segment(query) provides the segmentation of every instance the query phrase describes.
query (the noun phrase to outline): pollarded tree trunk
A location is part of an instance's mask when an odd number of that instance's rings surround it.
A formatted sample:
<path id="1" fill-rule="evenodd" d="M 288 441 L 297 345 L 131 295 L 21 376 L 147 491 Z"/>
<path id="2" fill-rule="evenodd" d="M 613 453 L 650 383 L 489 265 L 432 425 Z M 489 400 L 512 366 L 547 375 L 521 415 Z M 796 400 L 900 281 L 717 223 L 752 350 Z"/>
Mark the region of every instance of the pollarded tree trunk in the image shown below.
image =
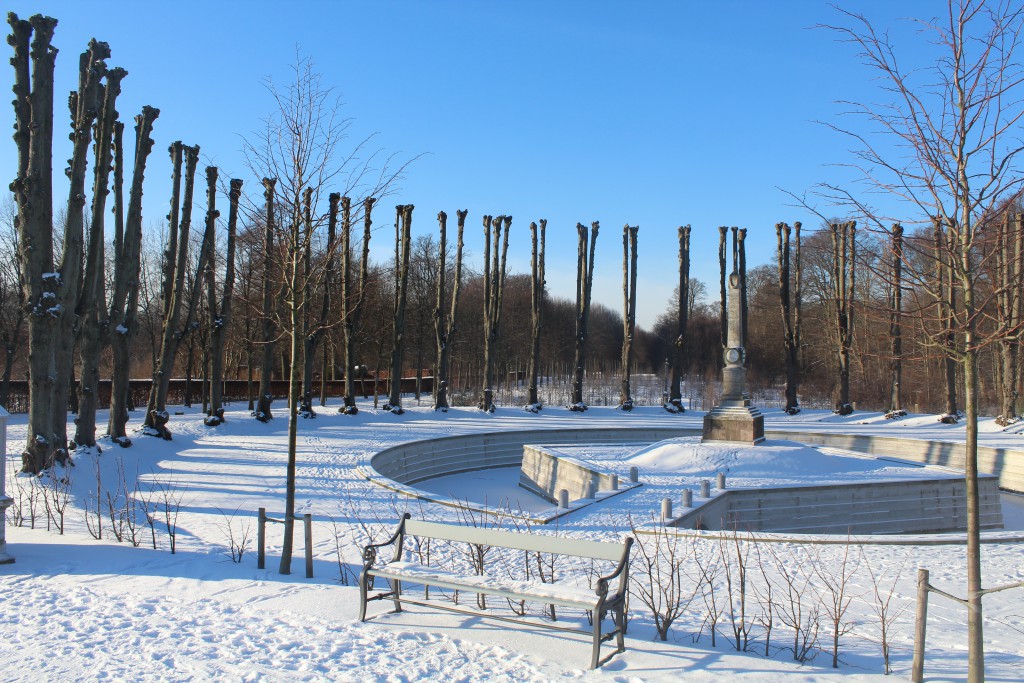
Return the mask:
<path id="1" fill-rule="evenodd" d="M 53 197 L 52 184 L 53 78 L 56 49 L 50 46 L 57 20 L 36 15 L 26 22 L 12 13 L 7 16 L 12 32 L 7 41 L 13 46 L 15 131 L 14 137 L 18 151 L 18 172 L 11 188 L 17 204 L 17 228 L 19 235 L 19 255 L 22 265 L 24 298 L 29 311 L 28 324 L 30 395 L 26 446 L 22 456 L 22 467 L 25 472 L 39 473 L 53 463 L 52 390 L 56 379 L 54 334 L 57 318 L 50 312 L 56 302 L 56 280 L 53 276 Z M 31 44 L 31 79 L 30 74 L 30 40 Z"/>
<path id="2" fill-rule="evenodd" d="M 120 83 L 127 72 L 116 67 L 107 73 L 106 86 L 102 88 L 103 102 L 96 124 L 93 194 L 91 210 L 90 230 L 83 285 L 78 308 L 80 312 L 80 338 L 79 345 L 81 372 L 78 388 L 79 410 L 75 420 L 76 432 L 70 446 L 76 449 L 83 447 L 96 448 L 96 414 L 101 354 L 109 338 L 109 320 L 106 315 L 104 231 L 114 129 L 117 115 L 116 99 L 120 92 Z"/>
<path id="3" fill-rule="evenodd" d="M 182 301 L 187 295 L 185 291 L 185 278 L 188 265 L 188 249 L 195 175 L 199 154 L 199 146 L 181 146 L 185 156 L 185 179 L 184 196 L 181 209 L 181 221 L 177 237 L 177 253 L 174 257 L 174 283 L 163 326 L 160 361 L 155 373 L 148 406 L 144 433 L 170 440 L 172 435 L 166 425 L 169 419 L 166 403 L 170 380 L 173 374 L 176 355 L 181 342 L 191 325 L 197 296 L 188 296 L 184 324 L 180 326 Z M 200 253 L 197 265 L 197 277 L 193 284 L 193 294 L 198 294 L 199 275 L 205 266 L 204 257 L 206 251 L 204 247 Z M 172 160 L 175 155 L 174 149 L 176 145 L 172 145 Z"/>
<path id="4" fill-rule="evenodd" d="M 209 426 L 214 426 L 224 423 L 223 390 L 223 371 L 226 336 L 231 317 L 232 303 L 235 278 L 235 246 L 237 229 L 238 209 L 242 184 L 241 179 L 231 179 L 229 186 L 229 208 L 228 231 L 225 260 L 225 278 L 221 302 L 217 306 L 214 271 L 214 260 L 211 253 L 207 270 L 208 304 L 210 319 L 210 348 L 209 357 L 210 397 L 208 413 L 204 423 Z M 210 207 L 213 208 L 215 187 L 211 185 L 208 189 Z"/>
<path id="5" fill-rule="evenodd" d="M 626 224 L 623 231 L 623 329 L 624 335 L 621 358 L 622 371 L 623 375 L 621 383 L 620 396 L 620 409 L 630 411 L 633 406 L 630 383 L 633 354 L 632 342 L 635 329 L 636 315 L 637 237 L 639 226 L 630 226 Z"/>
<path id="6" fill-rule="evenodd" d="M 398 205 L 396 209 L 396 261 L 395 265 L 396 287 L 394 313 L 393 341 L 390 368 L 390 387 L 389 398 L 383 409 L 401 415 L 404 411 L 401 405 L 401 384 L 404 355 L 404 336 L 411 243 L 411 218 L 414 205 Z"/>
<path id="7" fill-rule="evenodd" d="M 599 229 L 599 222 L 594 221 L 591 226 L 588 251 L 588 237 L 586 227 L 579 223 L 577 224 L 578 238 L 578 262 L 576 296 L 576 330 L 572 392 L 570 410 L 580 412 L 585 411 L 587 406 L 583 399 L 583 387 L 586 357 L 586 348 L 593 276 L 594 256 Z"/>
<path id="8" fill-rule="evenodd" d="M 262 352 L 259 396 L 255 416 L 258 421 L 267 422 L 273 418 L 270 408 L 273 399 L 272 382 L 275 349 L 274 300 L 274 261 L 273 257 L 275 222 L 275 188 L 277 179 L 264 178 L 262 182 L 265 189 L 264 196 L 266 200 L 265 225 L 263 248 L 263 263 L 262 286 L 263 299 L 262 320 Z"/>
<path id="9" fill-rule="evenodd" d="M 936 218 L 933 222 L 934 258 L 936 265 L 934 290 L 937 297 L 937 314 L 940 328 L 939 335 L 943 353 L 943 364 L 945 387 L 945 413 L 938 419 L 944 423 L 956 423 L 959 418 L 956 393 L 956 361 L 957 353 L 954 327 L 954 312 L 956 308 L 956 290 L 954 280 L 954 265 L 950 257 L 944 255 L 950 251 L 942 221 Z"/>
<path id="10" fill-rule="evenodd" d="M 837 357 L 838 361 L 838 388 L 835 412 L 841 415 L 848 415 L 854 411 L 849 396 L 850 356 L 854 327 L 853 302 L 855 287 L 855 232 L 856 222 L 850 221 L 843 224 L 831 224 L 833 251 L 833 291 L 838 333 Z"/>
<path id="11" fill-rule="evenodd" d="M 342 258 L 341 315 L 343 344 L 345 393 L 344 404 L 339 412 L 354 415 L 358 413 L 355 397 L 354 373 L 355 369 L 355 340 L 364 304 L 369 272 L 369 247 L 372 221 L 371 216 L 375 198 L 364 199 L 364 222 L 358 290 L 353 292 L 352 281 L 350 243 L 351 225 L 350 202 L 349 197 L 342 197 L 342 225 L 341 248 Z M 376 387 L 376 375 L 374 381 Z"/>
<path id="12" fill-rule="evenodd" d="M 142 225 L 142 191 L 146 162 L 154 144 L 152 138 L 153 123 L 159 114 L 159 110 L 145 105 L 141 114 L 135 117 L 136 144 L 134 152 L 133 175 L 126 219 L 123 213 L 123 125 L 118 123 L 115 129 L 115 156 L 114 179 L 116 236 L 115 241 L 115 272 L 109 316 L 113 366 L 108 432 L 113 442 L 125 447 L 132 445 L 126 434 L 130 393 L 131 346 L 138 330 L 137 317 L 141 263 Z"/>
<path id="13" fill-rule="evenodd" d="M 891 343 L 890 376 L 890 396 L 889 409 L 886 414 L 887 419 L 907 415 L 902 405 L 902 362 L 903 358 L 902 345 L 902 295 L 903 229 L 900 224 L 893 224 L 891 238 L 892 264 L 890 274 L 890 320 L 889 331 Z"/>
<path id="14" fill-rule="evenodd" d="M 484 258 L 484 324 L 483 367 L 484 371 L 483 386 L 479 408 L 486 412 L 494 412 L 496 408 L 494 401 L 494 362 L 495 348 L 498 337 L 502 303 L 506 273 L 506 262 L 509 232 L 512 219 L 510 216 L 483 216 L 485 241 Z"/>
<path id="15" fill-rule="evenodd" d="M 1021 335 L 1019 329 L 1022 317 L 1022 266 L 1021 262 L 1024 237 L 1024 214 L 1012 214 L 1007 210 L 997 236 L 996 262 L 999 290 L 997 301 L 1001 331 L 999 346 L 1001 410 L 996 422 L 1003 427 L 1020 420 L 1017 411 L 1017 390 L 1019 355 Z"/>
<path id="16" fill-rule="evenodd" d="M 68 171 L 70 187 L 61 261 L 57 268 L 58 284 L 55 308 L 59 313 L 55 330 L 55 378 L 51 397 L 55 458 L 64 463 L 68 454 L 67 415 L 69 396 L 74 386 L 74 352 L 78 334 L 80 297 L 82 292 L 83 278 L 85 181 L 93 124 L 102 108 L 103 87 L 100 81 L 107 74 L 104 59 L 110 56 L 109 46 L 92 40 L 88 52 L 81 54 L 79 69 L 79 90 L 71 94 L 68 101 L 72 123 L 73 152 Z M 77 405 L 77 394 L 70 401 Z"/>
<path id="17" fill-rule="evenodd" d="M 779 286 L 784 338 L 784 350 L 786 370 L 786 383 L 785 392 L 786 402 L 784 410 L 791 415 L 800 412 L 798 400 L 798 336 L 797 331 L 798 313 L 794 312 L 794 299 L 791 295 L 791 227 L 785 223 L 777 223 L 776 228 L 777 233 Z M 799 231 L 796 238 L 799 242 Z"/>
<path id="18" fill-rule="evenodd" d="M 302 418 L 315 418 L 316 414 L 313 409 L 313 374 L 316 351 L 326 331 L 331 302 L 330 293 L 333 287 L 338 211 L 340 193 L 330 193 L 329 198 L 327 249 L 327 260 L 318 284 L 321 294 L 321 310 L 318 323 L 306 336 L 304 342 L 304 361 L 302 380 L 302 400 L 299 411 Z M 312 218 L 309 198 L 313 191 L 308 187 L 304 219 L 306 223 L 307 236 L 306 243 L 306 277 L 304 285 L 306 293 L 307 310 L 312 301 L 311 291 L 313 284 L 310 277 Z"/>
<path id="19" fill-rule="evenodd" d="M 447 266 L 446 261 L 447 243 L 446 214 L 442 211 L 438 213 L 439 230 L 438 265 L 436 301 L 434 312 L 434 320 L 437 355 L 435 377 L 434 410 L 447 411 L 449 407 L 448 395 L 451 351 L 451 345 L 456 327 L 456 319 L 462 279 L 463 241 L 465 221 L 468 210 L 457 210 L 457 241 L 450 307 L 446 306 L 445 298 L 447 291 Z"/>
<path id="20" fill-rule="evenodd" d="M 542 407 L 538 394 L 538 385 L 540 358 L 540 349 L 545 282 L 545 267 L 546 219 L 540 219 L 539 243 L 536 223 L 531 223 L 531 318 L 532 323 L 531 342 L 531 351 L 529 365 L 528 402 L 526 409 L 531 412 L 538 412 Z"/>
<path id="21" fill-rule="evenodd" d="M 681 389 L 685 364 L 685 346 L 688 324 L 690 289 L 689 275 L 690 259 L 690 240 L 691 226 L 687 225 L 678 228 L 679 251 L 679 273 L 677 319 L 677 335 L 673 342 L 673 350 L 671 364 L 671 374 L 669 399 L 665 406 L 666 410 L 672 413 L 681 413 L 685 412 L 682 399 Z"/>

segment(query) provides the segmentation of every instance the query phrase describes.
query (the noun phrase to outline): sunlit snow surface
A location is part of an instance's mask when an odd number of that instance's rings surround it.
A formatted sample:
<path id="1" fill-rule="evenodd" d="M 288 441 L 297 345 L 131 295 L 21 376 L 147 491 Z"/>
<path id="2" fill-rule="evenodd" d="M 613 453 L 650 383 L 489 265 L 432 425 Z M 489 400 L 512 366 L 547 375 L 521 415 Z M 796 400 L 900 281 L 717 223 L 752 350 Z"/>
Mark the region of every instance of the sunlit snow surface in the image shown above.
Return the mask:
<path id="1" fill-rule="evenodd" d="M 667 643 L 656 641 L 652 615 L 632 598 L 626 651 L 597 672 L 587 672 L 589 639 L 416 608 L 357 623 L 358 589 L 351 583 L 367 533 L 386 534 L 405 510 L 418 518 L 465 523 L 458 510 L 399 496 L 360 477 L 357 467 L 380 450 L 413 440 L 512 430 L 679 426 L 699 430 L 702 414 L 667 415 L 662 409 L 635 408 L 630 414 L 596 406 L 582 414 L 548 406 L 538 415 L 507 407 L 492 415 L 461 408 L 441 414 L 411 405 L 402 416 L 376 411 L 367 400 L 357 416 L 339 415 L 334 401 L 316 419 L 299 421 L 296 513 L 312 513 L 315 579 L 304 578 L 300 530 L 290 576 L 278 573 L 282 525 L 269 526 L 267 568 L 257 569 L 252 544 L 258 507 L 279 518 L 283 512 L 288 434 L 284 405 L 274 402 L 275 420 L 257 423 L 242 406 L 230 408 L 221 427 L 205 427 L 198 408 L 171 417 L 172 442 L 131 433 L 136 445 L 123 450 L 102 438 L 103 455 L 77 454 L 65 536 L 49 530 L 41 503 L 34 528 L 8 526 L 7 539 L 16 564 L 0 566 L 0 666 L 4 682 L 119 680 L 148 683 L 175 681 L 352 681 L 541 682 L 552 681 L 732 683 L 888 682 L 909 679 L 917 567 L 930 568 L 932 585 L 963 596 L 966 574 L 963 545 L 862 546 L 851 550 L 850 561 L 856 566 L 839 669 L 833 671 L 827 651 L 806 665 L 794 663 L 785 643 L 793 634 L 777 625 L 767 658 L 759 629 L 749 652 L 735 652 L 728 639 L 729 624 L 720 621 L 716 646 L 711 645 L 700 594 L 673 626 Z M 709 478 L 712 462 L 683 472 L 630 461 L 631 448 L 582 448 L 574 457 L 593 460 L 623 478 L 632 463 L 641 468 L 642 487 L 572 514 L 532 532 L 602 540 L 620 539 L 633 521 L 647 524 L 664 496 L 678 500 L 681 482 Z M 183 493 L 176 554 L 170 555 L 162 522 L 157 523 L 158 550 L 117 542 L 108 531 L 100 542 L 88 535 L 82 510 L 94 504 L 97 465 L 105 489 L 115 489 L 119 461 L 132 483 L 138 472 L 144 491 L 162 481 Z M 870 412 L 841 418 L 819 410 L 792 417 L 765 410 L 768 428 L 964 441 L 964 425 L 941 425 L 934 416 L 914 415 L 895 423 Z M 1024 654 L 1024 591 L 1017 589 L 985 598 L 987 680 L 1018 681 Z M 926 676 L 929 681 L 963 681 L 966 677 L 965 616 L 960 604 L 936 597 L 929 605 Z M 893 604 L 900 614 L 890 633 L 895 674 L 883 676 L 869 570 L 895 586 Z M 983 576 L 986 587 L 1024 581 L 1023 545 L 1004 540 L 983 545 Z M 842 562 L 845 547 L 770 543 L 785 567 Z M 8 490 L 26 435 L 26 415 L 13 415 L 7 439 Z M 1024 449 L 1024 435 L 996 428 L 988 419 L 981 426 L 983 444 Z M 248 527 L 250 546 L 240 565 L 227 557 L 227 526 Z M 683 539 L 684 547 L 714 558 L 723 549 L 718 540 Z M 514 468 L 506 486 L 520 497 Z M 684 570 L 688 587 L 697 565 L 689 561 Z M 742 467 L 730 465 L 729 479 L 739 482 Z M 762 581 L 756 558 L 749 581 Z M 867 477 L 848 470 L 828 477 Z M 137 427 L 142 411 L 136 411 L 129 427 Z M 391 609 L 377 602 L 374 615 Z"/>

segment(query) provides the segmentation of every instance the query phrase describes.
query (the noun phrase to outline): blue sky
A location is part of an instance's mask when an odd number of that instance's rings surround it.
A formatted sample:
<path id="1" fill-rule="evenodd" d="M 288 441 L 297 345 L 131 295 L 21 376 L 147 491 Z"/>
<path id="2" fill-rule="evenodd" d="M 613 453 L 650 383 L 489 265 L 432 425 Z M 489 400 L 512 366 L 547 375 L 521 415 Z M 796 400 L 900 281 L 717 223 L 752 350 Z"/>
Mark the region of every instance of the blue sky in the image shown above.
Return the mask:
<path id="1" fill-rule="evenodd" d="M 556 296 L 573 297 L 577 222 L 601 221 L 594 299 L 620 309 L 622 225 L 639 225 L 639 323 L 649 326 L 667 304 L 677 277 L 676 226 L 693 225 L 691 275 L 712 284 L 717 278 L 717 226 L 747 227 L 750 266 L 773 261 L 777 221 L 819 223 L 778 188 L 802 193 L 821 181 L 847 182 L 848 142 L 817 121 L 841 122 L 839 99 L 874 101 L 880 91 L 850 47 L 816 24 L 840 22 L 839 14 L 822 0 L 758 2 L 230 2 L 11 2 L 6 5 L 24 18 L 38 11 L 57 17 L 57 172 L 69 154 L 63 93 L 73 88 L 78 55 L 92 36 L 111 44 L 111 64 L 128 69 L 118 108 L 126 122 L 146 103 L 160 108 L 147 175 L 145 225 L 158 226 L 167 212 L 170 164 L 164 150 L 173 139 L 201 145 L 205 162 L 246 181 L 245 191 L 258 197 L 258 180 L 246 174 L 241 158 L 241 136 L 255 131 L 274 106 L 261 79 L 286 80 L 298 48 L 345 100 L 345 115 L 354 117 L 353 140 L 375 132 L 380 146 L 405 158 L 423 154 L 408 170 L 400 192 L 385 202 L 377 222 L 377 255 L 386 256 L 395 203 L 415 203 L 414 234 L 436 231 L 436 211 L 468 208 L 467 245 L 471 265 L 481 264 L 483 213 L 513 215 L 509 268 L 525 272 L 529 266 L 529 221 L 548 218 L 548 287 Z M 943 7 L 933 2 L 846 2 L 843 7 L 863 13 L 905 43 L 914 39 L 907 16 L 928 18 Z M 15 143 L 0 142 L 0 166 L 13 176 Z M 0 127 L 9 131 L 14 118 L 10 106 L 0 107 Z M 11 68 L 3 67 L 4 92 L 14 80 Z"/>

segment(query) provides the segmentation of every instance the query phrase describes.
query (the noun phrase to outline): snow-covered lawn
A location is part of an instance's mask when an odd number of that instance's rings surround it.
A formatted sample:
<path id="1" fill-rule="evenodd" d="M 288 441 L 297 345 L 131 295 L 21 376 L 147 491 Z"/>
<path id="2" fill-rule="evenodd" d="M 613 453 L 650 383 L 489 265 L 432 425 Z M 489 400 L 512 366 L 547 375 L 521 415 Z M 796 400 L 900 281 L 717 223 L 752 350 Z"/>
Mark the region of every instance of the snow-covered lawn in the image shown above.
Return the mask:
<path id="1" fill-rule="evenodd" d="M 958 545 L 868 546 L 851 554 L 859 568 L 850 585 L 855 596 L 836 671 L 827 650 L 803 665 L 792 661 L 786 628 L 777 624 L 768 658 L 760 640 L 746 653 L 733 650 L 722 622 L 715 647 L 710 643 L 699 596 L 672 629 L 667 643 L 656 642 L 652 618 L 638 599 L 632 602 L 627 651 L 596 672 L 587 671 L 588 639 L 419 608 L 357 624 L 358 590 L 350 585 L 364 529 L 391 527 L 401 511 L 453 522 L 457 511 L 401 498 L 358 477 L 355 467 L 377 450 L 405 441 L 480 431 L 597 426 L 698 425 L 701 413 L 672 416 L 659 409 L 636 408 L 631 414 L 595 407 L 582 414 L 549 407 L 537 415 L 506 407 L 491 416 L 468 408 L 437 414 L 408 402 L 405 416 L 374 412 L 367 404 L 357 417 L 338 415 L 333 405 L 300 426 L 297 511 L 313 513 L 315 579 L 303 578 L 300 532 L 290 577 L 277 573 L 281 527 L 270 526 L 267 570 L 258 570 L 252 546 L 238 564 L 229 558 L 228 528 L 237 536 L 247 524 L 253 546 L 257 507 L 279 516 L 284 504 L 286 421 L 279 401 L 275 421 L 259 424 L 243 410 L 228 410 L 226 424 L 207 428 L 194 408 L 171 417 L 172 443 L 137 435 L 133 448 L 121 449 L 104 442 L 103 455 L 79 454 L 71 471 L 73 496 L 66 516 L 66 534 L 47 530 L 46 512 L 38 505 L 35 530 L 8 522 L 7 541 L 17 563 L 0 567 L 0 669 L 8 681 L 131 680 L 350 681 L 542 681 L 578 678 L 599 681 L 871 681 L 885 678 L 866 568 L 897 582 L 895 602 L 904 610 L 892 635 L 894 678 L 909 677 L 916 568 L 929 567 L 934 585 L 961 595 L 964 589 L 964 548 Z M 95 502 L 97 462 L 103 491 L 116 489 L 120 465 L 132 489 L 138 477 L 142 491 L 162 487 L 182 494 L 175 554 L 171 555 L 163 522 L 156 524 L 157 551 L 146 527 L 140 547 L 114 541 L 106 519 L 102 542 L 89 535 L 83 510 Z M 988 681 L 1019 681 L 1024 658 L 1024 588 L 985 598 Z M 963 438 L 963 425 L 940 425 L 933 416 L 913 416 L 894 422 L 863 412 L 843 419 L 812 410 L 792 418 L 769 410 L 767 426 L 886 434 L 948 440 Z M 961 606 L 932 595 L 925 677 L 931 682 L 966 679 L 965 616 Z M 656 510 L 641 488 L 561 518 L 556 532 L 593 538 L 617 538 L 628 529 L 628 518 L 645 519 Z M 983 546 L 986 585 L 1024 581 L 1024 545 L 1000 541 Z M 844 547 L 774 544 L 787 562 L 836 562 Z M 10 481 L 25 435 L 25 416 L 12 416 L 8 431 L 8 495 L 28 480 Z M 1024 448 L 1023 435 L 1003 433 L 986 421 L 982 442 Z M 1024 515 L 1012 506 L 1006 518 L 1018 522 Z"/>

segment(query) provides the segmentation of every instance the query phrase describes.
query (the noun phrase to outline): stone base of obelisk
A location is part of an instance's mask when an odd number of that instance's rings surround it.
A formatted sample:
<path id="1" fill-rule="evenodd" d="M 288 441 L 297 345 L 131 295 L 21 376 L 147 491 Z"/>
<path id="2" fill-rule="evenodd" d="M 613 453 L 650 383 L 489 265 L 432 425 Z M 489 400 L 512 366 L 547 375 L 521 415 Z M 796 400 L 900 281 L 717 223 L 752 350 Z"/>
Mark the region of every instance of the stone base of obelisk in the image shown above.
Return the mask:
<path id="1" fill-rule="evenodd" d="M 703 426 L 702 442 L 736 442 L 754 445 L 765 440 L 764 431 L 764 418 L 758 409 L 750 405 L 749 398 L 740 400 L 723 400 L 723 404 L 715 407 L 704 417 Z"/>

